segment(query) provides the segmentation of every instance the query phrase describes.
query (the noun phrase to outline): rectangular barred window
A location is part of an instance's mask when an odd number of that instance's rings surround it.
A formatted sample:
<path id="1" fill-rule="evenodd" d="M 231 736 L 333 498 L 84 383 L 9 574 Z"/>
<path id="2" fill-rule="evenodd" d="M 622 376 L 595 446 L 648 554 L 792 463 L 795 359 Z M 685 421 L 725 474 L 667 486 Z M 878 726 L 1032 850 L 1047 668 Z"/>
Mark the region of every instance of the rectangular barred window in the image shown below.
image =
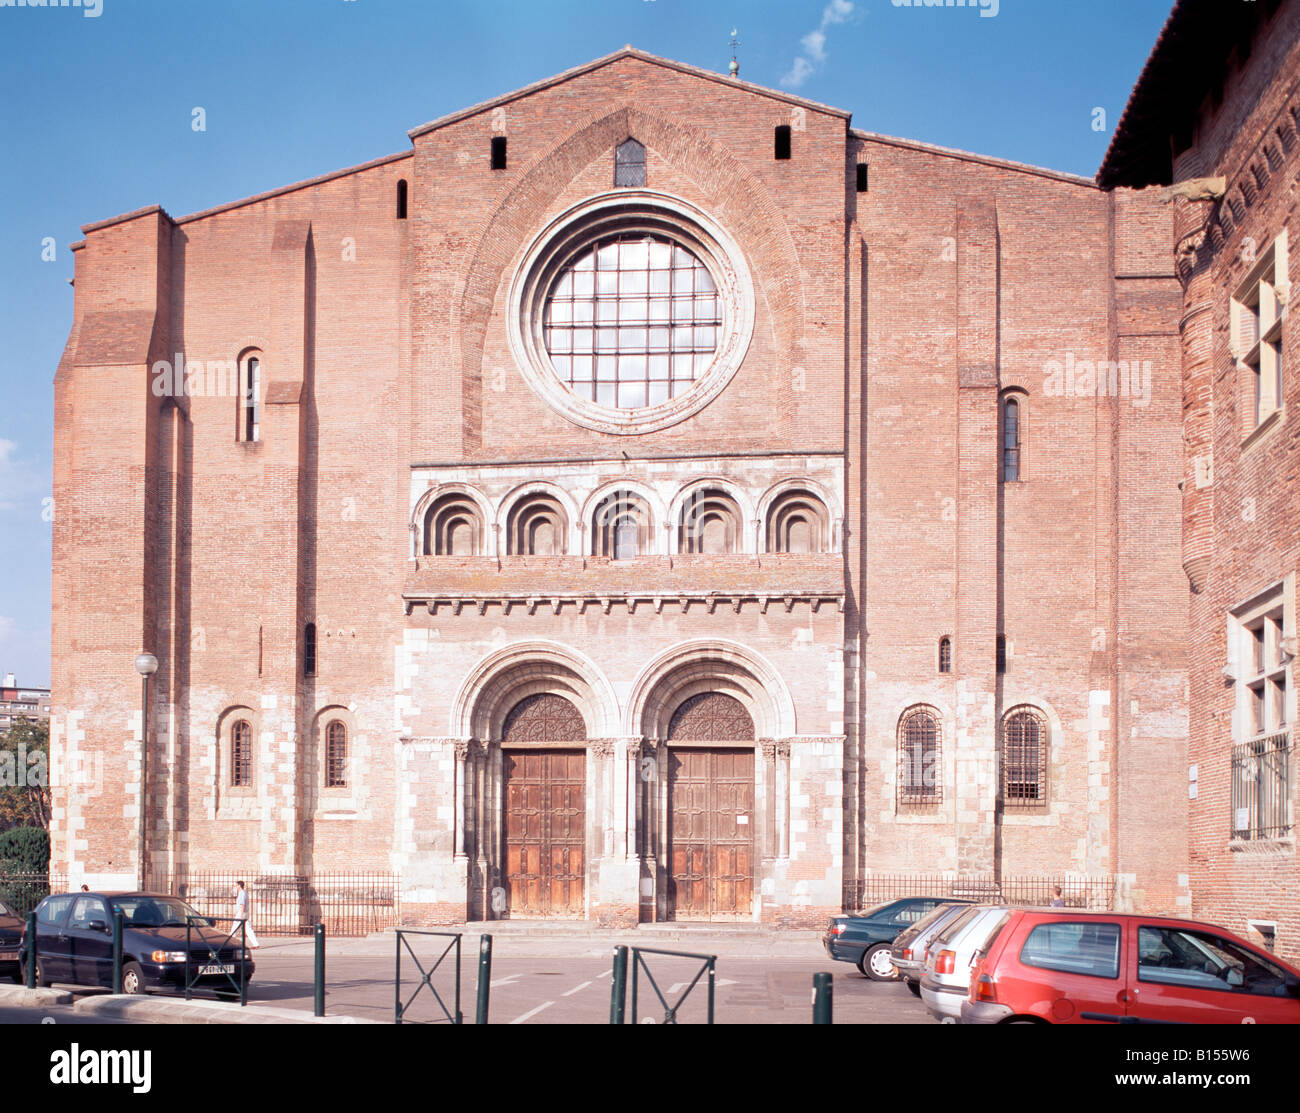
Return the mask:
<path id="1" fill-rule="evenodd" d="M 1291 799 L 1292 734 L 1290 725 L 1294 718 L 1292 664 L 1295 654 L 1294 620 L 1291 611 L 1291 577 L 1230 612 L 1227 675 L 1236 689 L 1231 758 L 1231 836 L 1239 840 L 1264 840 L 1288 837 L 1294 832 Z"/>

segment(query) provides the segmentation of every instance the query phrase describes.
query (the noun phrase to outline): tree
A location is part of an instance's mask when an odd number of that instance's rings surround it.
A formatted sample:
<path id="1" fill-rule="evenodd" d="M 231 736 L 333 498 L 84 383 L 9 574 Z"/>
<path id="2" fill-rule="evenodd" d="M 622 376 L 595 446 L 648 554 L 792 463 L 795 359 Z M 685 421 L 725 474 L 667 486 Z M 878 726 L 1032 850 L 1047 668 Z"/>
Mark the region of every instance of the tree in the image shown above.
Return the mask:
<path id="1" fill-rule="evenodd" d="M 19 718 L 0 739 L 0 831 L 13 827 L 33 826 L 48 829 L 50 813 L 49 764 L 49 721 Z"/>

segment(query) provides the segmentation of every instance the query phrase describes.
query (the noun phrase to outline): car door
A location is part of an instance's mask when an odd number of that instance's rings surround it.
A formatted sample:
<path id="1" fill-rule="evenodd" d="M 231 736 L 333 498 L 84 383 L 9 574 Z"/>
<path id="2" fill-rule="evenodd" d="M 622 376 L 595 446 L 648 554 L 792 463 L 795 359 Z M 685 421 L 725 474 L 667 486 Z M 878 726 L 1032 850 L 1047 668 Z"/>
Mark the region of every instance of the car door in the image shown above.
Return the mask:
<path id="1" fill-rule="evenodd" d="M 1267 956 L 1244 943 L 1199 925 L 1138 921 L 1137 946 L 1131 949 L 1132 1014 L 1141 1020 L 1157 1022 L 1210 1023 L 1300 1023 L 1300 1000 L 1289 991 L 1287 972 Z"/>
<path id="2" fill-rule="evenodd" d="M 1022 922 L 1023 939 L 1015 953 L 1017 968 L 1004 979 L 1023 1010 L 1055 1023 L 1079 1022 L 1120 1023 L 1128 1015 L 1129 1001 L 1123 960 L 1124 928 L 1121 920 L 1030 914 Z"/>
<path id="3" fill-rule="evenodd" d="M 80 896 L 73 907 L 67 928 L 72 964 L 72 980 L 79 984 L 96 986 L 111 984 L 112 935 L 109 929 L 110 919 L 106 902 L 100 896 Z M 91 924 L 99 924 L 98 928 L 92 928 Z"/>
<path id="4" fill-rule="evenodd" d="M 73 979 L 70 942 L 66 929 L 66 923 L 74 898 L 71 894 L 49 896 L 37 909 L 37 941 L 38 957 L 46 979 L 50 981 L 69 981 Z"/>

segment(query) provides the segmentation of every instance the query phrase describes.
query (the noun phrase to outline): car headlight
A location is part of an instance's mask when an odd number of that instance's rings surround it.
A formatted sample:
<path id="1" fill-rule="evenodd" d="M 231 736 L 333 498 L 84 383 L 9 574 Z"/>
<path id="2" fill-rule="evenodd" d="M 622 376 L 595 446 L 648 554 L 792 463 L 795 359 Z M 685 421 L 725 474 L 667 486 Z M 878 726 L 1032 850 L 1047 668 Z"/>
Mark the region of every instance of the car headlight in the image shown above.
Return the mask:
<path id="1" fill-rule="evenodd" d="M 154 950 L 151 955 L 151 960 L 155 963 L 160 963 L 183 962 L 186 960 L 186 952 L 180 951 L 172 951 Z"/>

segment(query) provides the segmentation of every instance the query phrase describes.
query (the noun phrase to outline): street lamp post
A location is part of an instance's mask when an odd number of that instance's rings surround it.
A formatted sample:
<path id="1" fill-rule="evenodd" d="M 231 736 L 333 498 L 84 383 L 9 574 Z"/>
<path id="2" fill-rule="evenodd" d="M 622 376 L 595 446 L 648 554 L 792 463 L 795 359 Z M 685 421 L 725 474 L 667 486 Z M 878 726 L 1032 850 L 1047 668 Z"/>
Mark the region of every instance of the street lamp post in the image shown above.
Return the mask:
<path id="1" fill-rule="evenodd" d="M 142 729 L 140 778 L 141 776 L 138 862 L 139 887 L 142 892 L 147 886 L 146 865 L 147 793 L 148 759 L 148 730 L 149 684 L 150 676 L 158 670 L 158 660 L 153 654 L 141 653 L 135 658 L 135 668 L 142 678 Z"/>

